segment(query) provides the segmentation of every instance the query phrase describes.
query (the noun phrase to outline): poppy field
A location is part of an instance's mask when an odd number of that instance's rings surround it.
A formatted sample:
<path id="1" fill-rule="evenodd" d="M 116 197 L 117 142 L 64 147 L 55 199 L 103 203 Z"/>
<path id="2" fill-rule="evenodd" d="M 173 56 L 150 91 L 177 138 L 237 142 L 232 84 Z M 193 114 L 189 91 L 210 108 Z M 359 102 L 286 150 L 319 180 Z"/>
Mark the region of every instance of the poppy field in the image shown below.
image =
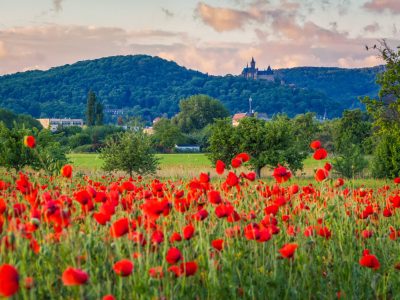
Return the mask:
<path id="1" fill-rule="evenodd" d="M 240 153 L 230 162 L 217 161 L 214 174 L 201 173 L 190 179 L 158 179 L 154 177 L 117 177 L 112 175 L 76 176 L 72 165 L 65 165 L 56 177 L 27 172 L 11 173 L 2 170 L 0 185 L 0 296 L 18 299 L 303 299 L 396 299 L 400 293 L 400 219 L 397 210 L 400 206 L 400 178 L 373 187 L 355 185 L 350 181 L 331 177 L 332 166 L 324 161 L 307 184 L 299 182 L 287 168 L 278 165 L 273 171 L 273 181 L 257 179 L 254 172 L 239 172 L 250 158 L 247 153 Z M 313 158 L 319 162 L 329 155 L 317 140 L 310 145 L 314 152 Z"/>

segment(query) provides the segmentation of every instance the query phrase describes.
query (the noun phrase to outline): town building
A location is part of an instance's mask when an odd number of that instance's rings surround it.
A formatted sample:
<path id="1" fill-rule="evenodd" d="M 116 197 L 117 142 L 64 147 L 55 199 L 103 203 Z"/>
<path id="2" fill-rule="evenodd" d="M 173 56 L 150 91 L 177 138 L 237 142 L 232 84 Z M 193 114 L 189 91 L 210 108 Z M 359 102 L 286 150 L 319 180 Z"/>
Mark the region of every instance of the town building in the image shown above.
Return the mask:
<path id="1" fill-rule="evenodd" d="M 42 119 L 37 119 L 41 124 L 44 128 L 49 129 L 53 132 L 57 131 L 58 129 L 68 127 L 74 126 L 83 127 L 84 123 L 83 119 L 77 119 L 63 118 L 59 119 L 55 118 L 40 118 Z"/>
<path id="2" fill-rule="evenodd" d="M 247 67 L 242 70 L 241 76 L 248 79 L 257 80 L 262 80 L 273 81 L 275 80 L 275 76 L 273 71 L 270 66 L 265 70 L 260 70 L 256 67 L 256 63 L 253 57 L 250 63 L 250 68 L 247 63 Z"/>

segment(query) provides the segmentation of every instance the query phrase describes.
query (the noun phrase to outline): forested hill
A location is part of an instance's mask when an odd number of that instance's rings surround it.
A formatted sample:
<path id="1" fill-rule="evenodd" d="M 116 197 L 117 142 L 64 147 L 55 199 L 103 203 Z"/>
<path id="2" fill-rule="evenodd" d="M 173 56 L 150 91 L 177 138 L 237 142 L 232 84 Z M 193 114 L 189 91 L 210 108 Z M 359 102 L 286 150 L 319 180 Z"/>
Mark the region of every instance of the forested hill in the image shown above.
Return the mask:
<path id="1" fill-rule="evenodd" d="M 314 89 L 323 93 L 345 105 L 347 107 L 351 108 L 360 106 L 360 102 L 358 101 L 358 97 L 367 96 L 376 97 L 380 87 L 375 83 L 376 79 L 376 75 L 384 70 L 384 66 L 375 66 L 377 67 L 352 69 L 325 67 L 300 67 L 288 69 L 282 69 L 275 71 L 279 76 L 284 79 L 287 84 L 294 84 L 299 87 Z"/>
<path id="2" fill-rule="evenodd" d="M 322 68 L 302 68 L 282 70 L 277 71 L 284 81 L 293 85 L 248 80 L 235 76 L 212 76 L 184 68 L 173 62 L 145 55 L 117 56 L 78 62 L 74 64 L 53 68 L 47 71 L 29 71 L 0 77 L 0 107 L 9 109 L 17 113 L 27 113 L 37 117 L 84 117 L 87 94 L 90 89 L 95 92 L 99 100 L 112 108 L 122 108 L 130 114 L 140 115 L 147 120 L 163 114 L 174 115 L 178 110 L 179 101 L 191 95 L 200 93 L 209 95 L 222 101 L 232 113 L 248 110 L 248 98 L 252 97 L 254 110 L 271 114 L 282 112 L 292 115 L 309 111 L 322 115 L 326 112 L 329 117 L 339 116 L 342 110 L 352 106 L 357 97 L 362 94 L 376 94 L 377 88 L 371 79 L 379 69 L 372 69 L 371 74 L 365 77 L 362 70 L 346 70 L 349 76 L 343 76 L 342 72 L 331 72 L 332 69 Z"/>

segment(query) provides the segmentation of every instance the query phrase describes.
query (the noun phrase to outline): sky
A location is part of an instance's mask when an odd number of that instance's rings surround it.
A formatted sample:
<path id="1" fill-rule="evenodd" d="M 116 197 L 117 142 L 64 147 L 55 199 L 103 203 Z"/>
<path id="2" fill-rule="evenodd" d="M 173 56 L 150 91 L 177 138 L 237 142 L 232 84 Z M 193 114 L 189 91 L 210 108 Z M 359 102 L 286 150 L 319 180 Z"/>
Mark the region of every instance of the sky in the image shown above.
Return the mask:
<path id="1" fill-rule="evenodd" d="M 383 64 L 374 50 L 367 51 L 365 45 L 372 46 L 384 38 L 393 47 L 400 45 L 400 0 L 202 0 L 5 0 L 0 0 L 0 75 L 35 69 L 43 70 L 84 60 L 116 55 L 146 54 L 172 60 L 185 67 L 214 75 L 239 74 L 253 56 L 259 69 L 265 69 L 269 65 L 274 69 L 301 66 L 367 67 Z"/>

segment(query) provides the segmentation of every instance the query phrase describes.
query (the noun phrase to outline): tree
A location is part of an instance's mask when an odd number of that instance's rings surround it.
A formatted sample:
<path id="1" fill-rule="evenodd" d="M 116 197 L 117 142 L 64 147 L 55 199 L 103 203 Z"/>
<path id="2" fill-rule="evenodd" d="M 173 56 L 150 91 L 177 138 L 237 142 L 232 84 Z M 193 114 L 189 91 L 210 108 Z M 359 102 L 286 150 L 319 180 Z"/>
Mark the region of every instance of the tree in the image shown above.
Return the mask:
<path id="1" fill-rule="evenodd" d="M 226 118 L 224 119 L 216 120 L 214 124 L 211 127 L 211 134 L 209 138 L 208 156 L 214 165 L 218 159 L 219 160 L 229 163 L 234 157 L 238 152 L 238 146 L 239 140 L 235 129 L 232 125 L 232 122 L 230 118 Z"/>
<path id="2" fill-rule="evenodd" d="M 184 136 L 178 127 L 174 124 L 168 119 L 162 118 L 153 125 L 154 134 L 151 136 L 158 150 L 164 152 L 171 152 L 175 146 L 175 145 L 180 143 L 184 140 Z"/>
<path id="3" fill-rule="evenodd" d="M 98 102 L 96 102 L 96 107 L 95 120 L 95 124 L 96 126 L 100 126 L 103 125 L 104 114 L 103 111 L 103 107 L 102 103 Z"/>
<path id="4" fill-rule="evenodd" d="M 141 175 L 152 174 L 156 172 L 158 164 L 158 160 L 154 153 L 151 137 L 143 132 L 142 128 L 134 127 L 134 129 L 119 133 L 114 136 L 107 139 L 104 148 L 103 147 L 100 153 L 100 157 L 104 160 L 103 170 L 108 171 L 119 170 L 127 172 L 131 176 L 135 173 Z"/>
<path id="5" fill-rule="evenodd" d="M 194 130 L 200 130 L 209 124 L 213 123 L 215 118 L 216 119 L 224 118 L 229 116 L 229 112 L 223 105 L 219 100 L 210 97 L 206 95 L 196 95 L 180 101 L 179 105 L 180 111 L 177 116 L 173 117 L 173 122 L 180 128 L 182 132 L 188 133 Z"/>
<path id="6" fill-rule="evenodd" d="M 86 122 L 87 126 L 94 126 L 96 119 L 95 121 L 96 102 L 96 98 L 95 94 L 91 89 L 88 94 L 86 112 Z"/>
<path id="7" fill-rule="evenodd" d="M 373 47 L 378 49 L 380 56 L 386 63 L 384 72 L 378 75 L 377 82 L 381 88 L 379 92 L 379 99 L 372 99 L 369 97 L 362 98 L 362 102 L 366 105 L 368 113 L 373 117 L 374 136 L 376 143 L 373 159 L 373 174 L 377 177 L 387 177 L 392 178 L 400 175 L 400 159 L 397 151 L 400 149 L 400 46 L 395 50 L 391 49 L 383 39 L 379 47 Z"/>
<path id="8" fill-rule="evenodd" d="M 251 157 L 249 165 L 253 167 L 258 177 L 260 177 L 262 168 L 266 166 L 273 168 L 279 164 L 287 166 L 294 172 L 303 168 L 302 162 L 309 152 L 303 150 L 303 143 L 296 141 L 294 122 L 286 116 L 282 115 L 278 115 L 272 120 L 268 122 L 254 118 L 244 118 L 236 128 L 231 125 L 230 119 L 219 120 L 212 126 L 212 133 L 209 141 L 210 145 L 208 149 L 210 158 L 214 163 L 219 159 L 223 161 L 229 165 L 233 157 L 240 152 L 247 152 Z"/>
<path id="9" fill-rule="evenodd" d="M 3 123 L 0 123 L 0 166 L 18 171 L 28 166 L 36 170 L 44 170 L 48 173 L 54 173 L 59 171 L 62 165 L 68 162 L 64 151 L 60 144 L 56 141 L 57 135 L 52 134 L 49 130 L 45 129 L 40 131 L 35 128 L 33 131 L 25 128 L 16 126 L 10 129 L 6 127 Z M 32 135 L 36 136 L 36 148 L 30 149 L 23 144 L 24 136 Z"/>
<path id="10" fill-rule="evenodd" d="M 316 137 L 319 132 L 319 128 L 318 123 L 316 119 L 315 113 L 307 112 L 308 113 L 298 115 L 292 120 L 293 124 L 294 133 L 295 139 L 297 144 L 300 144 L 301 149 L 306 152 L 310 150 L 309 146 L 311 141 L 316 139 Z"/>

